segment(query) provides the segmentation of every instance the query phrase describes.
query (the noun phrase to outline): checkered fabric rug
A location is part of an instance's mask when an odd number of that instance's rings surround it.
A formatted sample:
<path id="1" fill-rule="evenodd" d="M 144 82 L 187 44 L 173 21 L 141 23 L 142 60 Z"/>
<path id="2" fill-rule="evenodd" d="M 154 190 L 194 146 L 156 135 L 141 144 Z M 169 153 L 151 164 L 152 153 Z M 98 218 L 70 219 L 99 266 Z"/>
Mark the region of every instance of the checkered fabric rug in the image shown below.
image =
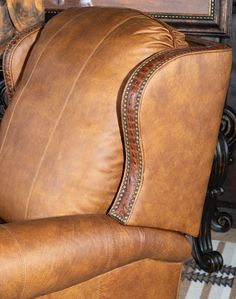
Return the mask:
<path id="1" fill-rule="evenodd" d="M 216 273 L 209 274 L 201 270 L 196 264 L 193 260 L 188 261 L 185 265 L 182 275 L 182 278 L 180 292 L 180 299 L 236 299 L 236 243 L 229 242 L 215 241 L 214 239 L 213 244 L 214 249 L 222 253 L 224 260 L 224 266 L 222 270 Z"/>

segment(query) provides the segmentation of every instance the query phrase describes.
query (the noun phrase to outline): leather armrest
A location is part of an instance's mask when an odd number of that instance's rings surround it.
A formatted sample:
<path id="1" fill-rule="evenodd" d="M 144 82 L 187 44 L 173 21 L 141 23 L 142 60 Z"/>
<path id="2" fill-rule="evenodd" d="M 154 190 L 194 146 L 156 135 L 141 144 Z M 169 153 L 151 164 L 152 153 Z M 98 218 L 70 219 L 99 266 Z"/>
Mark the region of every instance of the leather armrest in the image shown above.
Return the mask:
<path id="1" fill-rule="evenodd" d="M 179 262 L 189 257 L 191 251 L 190 244 L 184 236 L 178 233 L 163 231 L 155 229 L 123 226 L 105 215 L 79 215 L 28 221 L 20 223 L 0 225 L 0 262 L 1 266 L 0 277 L 0 297 L 5 299 L 24 298 L 33 298 L 69 287 L 116 268 L 144 258 L 151 258 L 161 260 L 167 260 L 171 262 Z"/>
<path id="2" fill-rule="evenodd" d="M 152 227 L 176 231 L 196 236 L 198 236 L 204 202 L 215 150 L 221 118 L 229 81 L 232 61 L 232 50 L 225 45 L 196 39 L 189 39 L 188 42 L 196 46 L 182 49 L 175 49 L 159 52 L 146 59 L 135 68 L 129 76 L 123 90 L 121 106 L 121 116 L 125 150 L 125 167 L 123 179 L 116 197 L 108 214 L 121 223 L 128 225 Z"/>

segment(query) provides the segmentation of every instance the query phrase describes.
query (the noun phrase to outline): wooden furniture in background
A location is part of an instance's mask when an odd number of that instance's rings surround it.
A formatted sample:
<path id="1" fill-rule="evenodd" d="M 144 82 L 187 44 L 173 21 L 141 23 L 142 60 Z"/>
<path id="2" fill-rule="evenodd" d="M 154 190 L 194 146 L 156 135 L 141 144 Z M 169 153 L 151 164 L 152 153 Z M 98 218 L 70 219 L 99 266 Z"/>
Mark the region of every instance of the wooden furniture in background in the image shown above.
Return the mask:
<path id="1" fill-rule="evenodd" d="M 157 1 L 153 0 L 146 1 L 140 0 L 83 0 L 44 0 L 44 3 L 49 13 L 55 13 L 55 10 L 65 9 L 71 7 L 79 7 L 87 4 L 89 6 L 114 6 L 135 8 L 151 14 L 155 18 L 161 19 L 182 31 L 205 36 L 218 36 L 225 37 L 230 35 L 232 8 L 232 0 L 223 1 L 221 0 L 193 0 L 189 1 L 181 0 L 172 0 L 170 1 L 162 0 Z"/>

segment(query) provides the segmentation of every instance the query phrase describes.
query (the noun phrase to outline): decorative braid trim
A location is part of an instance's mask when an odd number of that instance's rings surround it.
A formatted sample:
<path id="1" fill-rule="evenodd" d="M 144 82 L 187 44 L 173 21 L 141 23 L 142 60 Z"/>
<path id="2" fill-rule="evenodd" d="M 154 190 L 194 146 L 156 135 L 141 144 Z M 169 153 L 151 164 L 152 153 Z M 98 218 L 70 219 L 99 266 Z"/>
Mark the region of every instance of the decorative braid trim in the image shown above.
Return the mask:
<path id="1" fill-rule="evenodd" d="M 20 45 L 23 40 L 33 33 L 38 31 L 42 28 L 43 24 L 43 22 L 25 30 L 20 33 L 15 35 L 11 40 L 7 46 L 4 52 L 3 59 L 3 71 L 6 88 L 7 95 L 9 100 L 13 97 L 15 90 L 15 83 L 13 79 L 12 70 L 12 62 L 15 50 Z"/>
<path id="2" fill-rule="evenodd" d="M 142 145 L 139 127 L 139 114 L 143 93 L 144 90 L 150 79 L 159 68 L 178 57 L 188 54 L 227 49 L 226 45 L 211 43 L 210 45 L 180 49 L 173 49 L 166 51 L 157 53 L 148 58 L 136 68 L 126 85 L 122 98 L 122 106 L 121 110 L 122 124 L 124 136 L 125 156 L 125 169 L 121 185 L 117 195 L 108 213 L 113 218 L 124 224 L 127 224 L 138 197 L 142 185 L 144 164 L 141 143 Z"/>

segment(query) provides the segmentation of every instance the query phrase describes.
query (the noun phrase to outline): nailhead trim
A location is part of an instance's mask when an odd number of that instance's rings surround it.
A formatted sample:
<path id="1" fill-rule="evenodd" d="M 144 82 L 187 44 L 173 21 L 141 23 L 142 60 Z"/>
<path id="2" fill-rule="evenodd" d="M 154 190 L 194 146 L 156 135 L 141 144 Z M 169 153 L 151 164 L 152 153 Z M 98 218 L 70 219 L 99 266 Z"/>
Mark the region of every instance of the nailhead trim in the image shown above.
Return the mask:
<path id="1" fill-rule="evenodd" d="M 191 53 L 196 53 L 211 50 L 227 49 L 227 45 L 217 44 L 212 44 L 206 46 L 186 48 L 182 49 L 173 49 L 166 51 L 157 53 L 148 58 L 139 66 L 137 68 L 131 76 L 125 88 L 122 99 L 122 121 L 124 136 L 125 151 L 126 155 L 125 160 L 125 170 L 122 183 L 121 184 L 120 189 L 112 206 L 108 214 L 123 224 L 127 224 L 131 213 L 134 207 L 141 185 L 143 174 L 143 162 L 141 146 L 141 140 L 139 128 L 139 113 L 144 89 L 152 76 L 160 67 L 177 57 L 180 56 Z"/>

